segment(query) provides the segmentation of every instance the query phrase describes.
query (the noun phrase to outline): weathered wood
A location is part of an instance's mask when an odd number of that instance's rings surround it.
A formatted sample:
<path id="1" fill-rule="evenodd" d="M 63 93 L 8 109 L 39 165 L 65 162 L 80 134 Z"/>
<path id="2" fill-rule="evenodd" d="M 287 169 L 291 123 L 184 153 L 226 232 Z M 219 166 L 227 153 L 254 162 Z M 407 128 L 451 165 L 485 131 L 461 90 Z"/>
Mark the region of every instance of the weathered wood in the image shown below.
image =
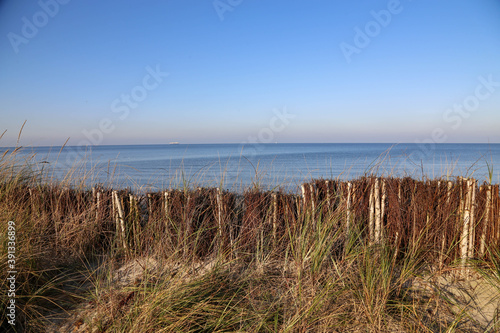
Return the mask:
<path id="1" fill-rule="evenodd" d="M 96 197 L 96 213 L 95 211 L 96 217 L 96 221 L 98 222 L 100 217 L 99 214 L 101 207 L 101 202 L 102 192 L 101 190 L 97 190 Z"/>
<path id="2" fill-rule="evenodd" d="M 475 235 L 476 223 L 475 219 L 476 197 L 476 191 L 477 187 L 476 180 L 472 179 L 470 181 L 470 185 L 469 189 L 470 193 L 470 208 L 469 206 L 470 214 L 469 230 L 468 251 L 468 259 L 472 259 L 474 257 L 475 241 Z"/>
<path id="3" fill-rule="evenodd" d="M 222 239 L 222 231 L 223 233 L 222 221 L 223 217 L 222 216 L 222 194 L 220 188 L 218 188 L 216 189 L 217 207 L 217 214 L 218 232 L 219 240 L 221 243 Z"/>
<path id="4" fill-rule="evenodd" d="M 374 238 L 374 242 L 379 243 L 380 243 L 381 239 L 381 234 L 382 230 L 381 225 L 381 209 L 380 186 L 380 182 L 378 178 L 376 178 L 375 181 L 374 195 L 375 207 L 375 219 Z"/>
<path id="5" fill-rule="evenodd" d="M 315 218 L 316 204 L 315 202 L 316 200 L 314 185 L 313 184 L 309 184 L 310 195 L 311 199 L 311 218 L 313 219 Z"/>
<path id="6" fill-rule="evenodd" d="M 118 196 L 117 190 L 112 192 L 116 208 L 117 215 L 116 216 L 116 222 L 120 229 L 120 236 L 122 241 L 122 245 L 124 249 L 128 249 L 127 242 L 124 213 L 121 202 Z"/>
<path id="7" fill-rule="evenodd" d="M 303 210 L 303 212 L 307 212 L 308 208 L 307 206 L 308 206 L 306 195 L 306 191 L 305 184 L 302 184 L 301 186 L 302 204 L 301 206 Z"/>
<path id="8" fill-rule="evenodd" d="M 381 181 L 382 182 L 381 193 L 381 205 L 380 224 L 380 241 L 383 241 L 385 236 L 384 229 L 384 221 L 386 206 L 387 195 L 386 182 L 383 178 Z"/>
<path id="9" fill-rule="evenodd" d="M 329 181 L 327 180 L 325 181 L 326 191 L 326 206 L 329 210 L 330 206 L 330 194 Z"/>
<path id="10" fill-rule="evenodd" d="M 171 197 L 170 191 L 165 191 L 164 194 L 164 212 L 167 222 L 170 217 L 170 209 L 169 207 L 170 203 L 170 195 Z"/>
<path id="11" fill-rule="evenodd" d="M 349 235 L 352 215 L 351 208 L 351 203 L 352 193 L 353 187 L 351 182 L 348 182 L 347 185 L 347 191 L 346 210 L 346 231 L 347 235 Z"/>
<path id="12" fill-rule="evenodd" d="M 485 196 L 486 194 L 485 212 L 484 214 L 482 228 L 480 242 L 480 246 L 479 253 L 481 257 L 485 255 L 486 247 L 486 235 L 488 227 L 491 221 L 492 203 L 492 187 L 491 185 L 487 185 L 486 187 L 485 185 L 486 191 Z"/>
<path id="13" fill-rule="evenodd" d="M 471 187 L 471 181 L 467 179 L 464 183 L 466 187 L 465 188 L 464 192 L 465 197 L 463 201 L 463 221 L 462 232 L 460 240 L 460 248 L 462 263 L 464 267 L 469 257 L 470 234 L 471 214 L 471 202 L 472 198 Z"/>
<path id="14" fill-rule="evenodd" d="M 369 199 L 369 240 L 370 244 L 374 242 L 375 229 L 374 225 L 375 221 L 375 207 L 374 190 L 374 186 L 375 185 L 371 184 Z"/>
<path id="15" fill-rule="evenodd" d="M 273 242 L 276 242 L 277 234 L 278 213 L 277 206 L 277 195 L 274 191 L 272 194 L 272 197 L 273 216 L 272 221 L 272 234 Z"/>

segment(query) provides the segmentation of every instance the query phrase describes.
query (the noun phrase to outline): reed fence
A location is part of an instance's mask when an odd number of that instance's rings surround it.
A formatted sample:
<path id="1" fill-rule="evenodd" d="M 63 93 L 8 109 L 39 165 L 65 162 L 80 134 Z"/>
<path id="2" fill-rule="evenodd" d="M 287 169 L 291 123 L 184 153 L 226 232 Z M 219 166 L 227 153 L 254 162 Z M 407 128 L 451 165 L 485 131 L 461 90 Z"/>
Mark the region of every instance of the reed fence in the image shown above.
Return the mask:
<path id="1" fill-rule="evenodd" d="M 277 191 L 249 190 L 241 194 L 226 191 L 218 188 L 176 189 L 139 195 L 130 191 L 96 187 L 91 190 L 80 190 L 50 186 L 21 186 L 0 196 L 0 200 L 16 202 L 26 208 L 25 218 L 40 221 L 39 235 L 52 239 L 56 247 L 67 248 L 62 242 L 70 242 L 75 251 L 86 251 L 98 244 L 103 248 L 111 247 L 137 253 L 160 247 L 168 255 L 195 255 L 201 259 L 219 251 L 238 256 L 259 252 L 264 253 L 284 249 L 290 244 L 290 235 L 305 224 L 313 225 L 321 220 L 330 223 L 344 233 L 346 239 L 354 232 L 360 241 L 393 246 L 402 252 L 416 246 L 427 253 L 429 259 L 445 264 L 458 260 L 466 261 L 475 258 L 488 258 L 488 248 L 500 246 L 500 208 L 499 185 L 481 184 L 475 179 L 458 178 L 453 180 L 417 180 L 410 178 L 389 178 L 363 177 L 352 181 L 318 179 L 302 185 L 298 195 Z M 66 237 L 85 232 L 85 237 Z"/>

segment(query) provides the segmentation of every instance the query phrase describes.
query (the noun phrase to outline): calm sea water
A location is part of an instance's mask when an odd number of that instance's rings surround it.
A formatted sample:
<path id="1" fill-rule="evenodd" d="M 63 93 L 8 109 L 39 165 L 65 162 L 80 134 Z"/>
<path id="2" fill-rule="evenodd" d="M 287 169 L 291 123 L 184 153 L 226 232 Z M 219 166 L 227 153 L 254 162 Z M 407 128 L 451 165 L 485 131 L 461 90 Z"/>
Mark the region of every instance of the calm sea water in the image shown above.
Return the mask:
<path id="1" fill-rule="evenodd" d="M 279 187 L 295 192 L 298 185 L 313 178 L 334 178 L 351 179 L 367 174 L 387 175 L 438 178 L 436 177 L 472 176 L 481 181 L 489 179 L 488 166 L 493 167 L 493 182 L 500 183 L 500 144 L 437 144 L 433 146 L 420 146 L 416 144 L 263 144 L 243 146 L 239 144 L 173 144 L 169 145 L 134 145 L 78 147 L 29 147 L 21 149 L 16 158 L 29 160 L 34 169 L 43 171 L 53 179 L 63 179 L 70 171 L 71 178 L 86 177 L 87 184 L 102 183 L 122 188 L 129 187 L 135 190 L 155 190 L 186 185 L 193 186 L 219 186 L 237 191 L 256 184 L 266 189 Z"/>

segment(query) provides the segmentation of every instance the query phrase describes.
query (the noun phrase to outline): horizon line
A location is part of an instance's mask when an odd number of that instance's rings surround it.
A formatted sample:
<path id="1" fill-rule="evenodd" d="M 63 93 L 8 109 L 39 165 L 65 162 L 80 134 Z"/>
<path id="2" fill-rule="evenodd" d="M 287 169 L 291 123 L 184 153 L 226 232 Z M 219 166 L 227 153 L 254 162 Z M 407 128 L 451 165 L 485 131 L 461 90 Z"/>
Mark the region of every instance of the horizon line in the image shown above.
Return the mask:
<path id="1" fill-rule="evenodd" d="M 230 142 L 222 143 L 224 142 L 208 143 L 192 143 L 173 142 L 169 143 L 142 143 L 120 144 L 109 144 L 87 145 L 27 145 L 5 146 L 0 146 L 0 148 L 26 148 L 33 147 L 31 148 L 73 147 L 99 147 L 122 146 L 167 146 L 190 145 L 236 145 L 243 146 L 266 145 L 288 145 L 299 144 L 303 145 L 308 144 L 353 144 L 351 145 L 360 144 L 388 144 L 396 146 L 401 144 L 422 145 L 434 144 L 435 145 L 470 145 L 479 144 L 483 145 L 485 144 L 498 145 L 500 142 L 456 142 L 434 143 L 397 142 L 285 142 L 263 143 L 256 142 L 252 143 L 247 142 L 243 143 L 239 142 Z"/>

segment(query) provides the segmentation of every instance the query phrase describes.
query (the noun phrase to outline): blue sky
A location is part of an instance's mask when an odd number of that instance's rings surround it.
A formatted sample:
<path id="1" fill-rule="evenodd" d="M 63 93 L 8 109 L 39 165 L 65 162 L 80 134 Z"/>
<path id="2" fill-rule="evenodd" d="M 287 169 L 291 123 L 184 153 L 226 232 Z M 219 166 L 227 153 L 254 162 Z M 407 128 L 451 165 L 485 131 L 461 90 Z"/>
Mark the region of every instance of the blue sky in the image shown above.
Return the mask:
<path id="1" fill-rule="evenodd" d="M 27 120 L 21 140 L 22 145 L 61 145 L 70 137 L 69 144 L 132 144 L 180 142 L 186 143 L 271 142 L 500 142 L 500 1 L 486 0 L 433 1 L 429 0 L 354 1 L 298 0 L 253 1 L 249 0 L 82 1 L 54 0 L 28 1 L 6 0 L 0 3 L 0 133 L 7 130 L 0 142 L 0 146 L 15 145 L 20 127 Z"/>

